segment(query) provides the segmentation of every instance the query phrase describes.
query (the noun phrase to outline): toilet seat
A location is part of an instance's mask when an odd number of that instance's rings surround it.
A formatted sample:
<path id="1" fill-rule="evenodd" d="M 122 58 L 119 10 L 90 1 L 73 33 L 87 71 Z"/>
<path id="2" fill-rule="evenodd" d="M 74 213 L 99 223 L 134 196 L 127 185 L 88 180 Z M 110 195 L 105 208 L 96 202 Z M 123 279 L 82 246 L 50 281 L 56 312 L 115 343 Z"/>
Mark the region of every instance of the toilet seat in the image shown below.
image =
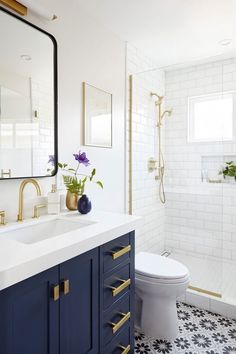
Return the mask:
<path id="1" fill-rule="evenodd" d="M 165 283 L 174 284 L 183 282 L 188 281 L 189 277 L 189 271 L 184 265 L 179 262 L 172 259 L 168 258 L 155 254 L 144 252 L 142 252 L 136 255 L 135 264 L 135 272 L 137 276 L 144 280 L 149 281 L 153 283 Z"/>
<path id="2" fill-rule="evenodd" d="M 140 274 L 136 272 L 135 275 L 136 282 L 137 281 L 141 281 L 141 282 L 155 285 L 162 284 L 174 285 L 178 285 L 186 283 L 189 283 L 189 275 L 184 276 L 186 277 L 181 278 L 171 279 L 159 278 L 149 277 L 145 275 Z"/>

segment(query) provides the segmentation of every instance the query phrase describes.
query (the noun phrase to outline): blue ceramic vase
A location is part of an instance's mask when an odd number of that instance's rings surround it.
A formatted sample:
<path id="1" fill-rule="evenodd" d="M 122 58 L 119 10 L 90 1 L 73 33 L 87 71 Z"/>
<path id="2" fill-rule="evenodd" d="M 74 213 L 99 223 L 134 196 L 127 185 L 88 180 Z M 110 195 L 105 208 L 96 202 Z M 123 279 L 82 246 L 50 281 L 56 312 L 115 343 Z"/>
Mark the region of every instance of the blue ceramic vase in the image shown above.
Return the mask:
<path id="1" fill-rule="evenodd" d="M 88 198 L 87 195 L 84 194 L 79 198 L 78 203 L 78 211 L 82 214 L 86 214 L 90 212 L 92 208 L 91 202 Z"/>

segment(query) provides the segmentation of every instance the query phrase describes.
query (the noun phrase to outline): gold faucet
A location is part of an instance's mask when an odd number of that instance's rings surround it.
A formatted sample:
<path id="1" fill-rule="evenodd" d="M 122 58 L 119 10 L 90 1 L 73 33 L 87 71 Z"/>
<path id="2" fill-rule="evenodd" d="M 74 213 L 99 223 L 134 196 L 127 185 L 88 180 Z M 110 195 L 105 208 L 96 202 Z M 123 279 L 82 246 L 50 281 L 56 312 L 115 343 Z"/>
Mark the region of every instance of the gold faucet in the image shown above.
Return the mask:
<path id="1" fill-rule="evenodd" d="M 23 221 L 24 217 L 23 216 L 23 193 L 26 185 L 29 184 L 33 184 L 35 187 L 37 192 L 37 196 L 42 196 L 41 189 L 38 182 L 35 180 L 31 178 L 28 179 L 24 180 L 23 180 L 20 186 L 19 191 L 19 209 L 17 219 L 17 221 Z"/>

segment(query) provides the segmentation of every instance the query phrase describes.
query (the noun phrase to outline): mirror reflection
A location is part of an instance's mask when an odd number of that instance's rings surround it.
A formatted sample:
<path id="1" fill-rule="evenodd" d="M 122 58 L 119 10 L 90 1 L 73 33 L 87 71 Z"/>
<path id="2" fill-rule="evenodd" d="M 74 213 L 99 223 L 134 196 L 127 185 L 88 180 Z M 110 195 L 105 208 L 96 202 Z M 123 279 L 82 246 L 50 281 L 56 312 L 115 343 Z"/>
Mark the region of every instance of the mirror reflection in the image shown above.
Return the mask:
<path id="1" fill-rule="evenodd" d="M 54 85 L 55 81 L 54 72 L 54 44 L 50 36 L 13 16 L 1 10 L 0 13 L 0 29 L 1 33 L 7 33 L 7 36 L 1 36 L 0 75 L 0 178 L 32 177 L 45 176 L 54 174 L 55 147 L 55 89 Z"/>

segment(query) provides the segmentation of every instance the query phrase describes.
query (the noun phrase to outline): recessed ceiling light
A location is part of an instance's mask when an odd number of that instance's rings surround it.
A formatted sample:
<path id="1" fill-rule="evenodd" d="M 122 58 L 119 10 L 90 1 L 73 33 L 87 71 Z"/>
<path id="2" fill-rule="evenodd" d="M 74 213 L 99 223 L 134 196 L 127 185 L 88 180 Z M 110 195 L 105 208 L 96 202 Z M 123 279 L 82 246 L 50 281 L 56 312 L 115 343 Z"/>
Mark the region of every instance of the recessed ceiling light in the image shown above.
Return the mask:
<path id="1" fill-rule="evenodd" d="M 21 59 L 27 61 L 28 61 L 32 60 L 31 56 L 26 54 L 22 54 L 24 55 L 21 55 Z"/>
<path id="2" fill-rule="evenodd" d="M 224 39 L 218 42 L 218 44 L 222 46 L 227 46 L 231 44 L 232 43 L 232 39 Z"/>

